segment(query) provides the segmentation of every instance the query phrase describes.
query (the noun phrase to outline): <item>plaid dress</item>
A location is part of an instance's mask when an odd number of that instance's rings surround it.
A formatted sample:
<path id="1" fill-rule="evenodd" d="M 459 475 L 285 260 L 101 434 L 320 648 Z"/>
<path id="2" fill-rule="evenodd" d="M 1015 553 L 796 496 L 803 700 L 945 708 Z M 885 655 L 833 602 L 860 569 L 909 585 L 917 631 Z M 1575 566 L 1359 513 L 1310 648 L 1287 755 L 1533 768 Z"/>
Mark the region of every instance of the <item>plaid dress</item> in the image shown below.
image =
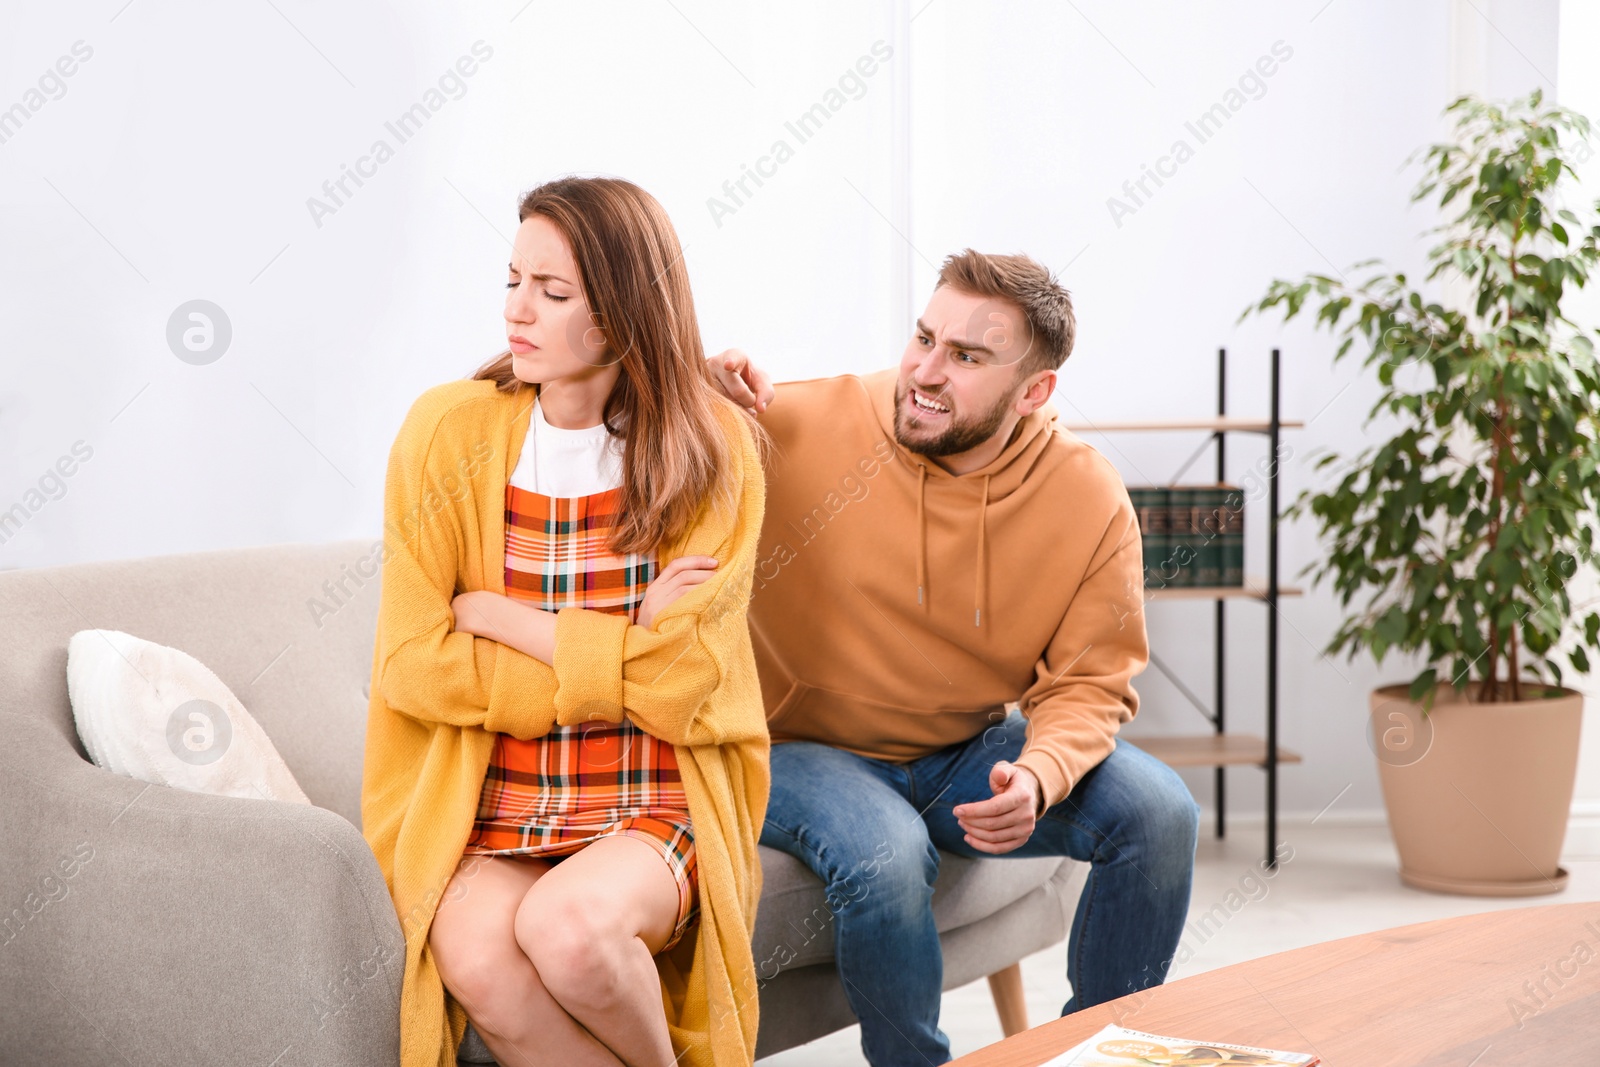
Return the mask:
<path id="1" fill-rule="evenodd" d="M 473 828 L 463 855 L 518 855 L 554 859 L 570 855 L 601 837 L 624 833 L 654 843 L 671 868 L 679 889 L 679 919 L 665 949 L 676 943 L 697 914 L 696 862 L 689 814 L 673 747 L 638 728 L 626 717 L 619 723 L 600 720 L 576 726 L 556 726 L 545 736 L 524 741 L 507 734 L 497 735 Z M 585 496 L 555 498 L 508 484 L 506 494 L 506 595 L 548 611 L 578 606 L 637 619 L 638 607 L 657 566 L 654 554 L 613 555 L 605 544 L 619 521 L 620 487 Z"/>

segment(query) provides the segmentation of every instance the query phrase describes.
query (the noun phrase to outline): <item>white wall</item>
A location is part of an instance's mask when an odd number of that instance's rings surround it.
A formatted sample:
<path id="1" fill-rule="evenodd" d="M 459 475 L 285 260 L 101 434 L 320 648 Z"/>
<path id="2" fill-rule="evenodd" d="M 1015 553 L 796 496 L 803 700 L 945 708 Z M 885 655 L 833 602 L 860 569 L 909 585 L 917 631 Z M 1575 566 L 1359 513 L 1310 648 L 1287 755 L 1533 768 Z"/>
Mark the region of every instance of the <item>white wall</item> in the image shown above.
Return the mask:
<path id="1" fill-rule="evenodd" d="M 558 173 L 616 173 L 636 180 L 662 199 L 684 239 L 708 348 L 747 347 L 783 378 L 866 370 L 894 361 L 944 254 L 966 247 L 1034 254 L 1074 291 L 1081 333 L 1056 401 L 1068 421 L 1194 416 L 1212 411 L 1215 348 L 1230 349 L 1232 412 L 1265 413 L 1268 350 L 1284 350 L 1283 415 L 1310 423 L 1286 435 L 1285 503 L 1310 480 L 1303 460 L 1318 446 L 1355 453 L 1375 390 L 1352 358 L 1333 368 L 1327 335 L 1236 316 L 1273 278 L 1340 269 L 1369 256 L 1416 269 L 1432 217 L 1409 206 L 1408 154 L 1444 132 L 1439 109 L 1464 88 L 1511 94 L 1558 77 L 1558 0 L 1149 4 L 892 0 L 772 8 L 697 0 L 561 6 L 516 1 L 476 6 L 166 5 L 17 9 L 0 45 L 0 110 L 17 102 L 80 39 L 94 54 L 0 146 L 0 339 L 0 510 L 22 499 L 78 440 L 94 453 L 0 548 L 0 567 L 376 534 L 386 452 L 407 405 L 427 385 L 466 374 L 499 345 L 502 272 L 519 192 Z M 1369 817 L 1382 807 L 1364 733 L 1368 689 L 1412 676 L 1416 663 L 1331 660 L 1319 655 L 1340 614 L 1326 588 L 1281 604 L 1281 742 L 1308 758 L 1282 771 L 1283 811 Z M 478 40 L 494 53 L 335 213 L 314 223 L 306 202 L 359 157 Z M 1210 693 L 1209 606 L 1163 603 L 1149 609 L 1154 647 L 1199 693 Z M 1261 729 L 1263 606 L 1230 606 L 1230 725 Z M 172 311 L 196 297 L 220 304 L 233 325 L 231 348 L 204 367 L 177 360 L 164 335 Z M 1202 439 L 1195 435 L 1090 436 L 1131 482 L 1168 478 Z M 878 40 L 896 50 L 803 145 L 783 125 L 820 101 Z M 1153 668 L 1139 681 L 1145 707 L 1129 734 L 1197 730 L 1204 723 Z M 795 155 L 719 225 L 706 202 L 786 139 Z M 1320 551 L 1308 523 L 1283 528 L 1284 580 Z M 1248 767 L 1230 772 L 1232 810 L 1260 810 L 1261 775 Z M 1235 480 L 1266 454 L 1262 440 L 1231 437 L 1228 464 Z M 1600 808 L 1600 751 L 1586 747 L 1580 796 Z M 1202 143 L 1185 124 L 1237 100 L 1225 125 Z M 1263 500 L 1246 532 L 1251 571 L 1264 566 Z M 1134 201 L 1125 188 L 1149 165 L 1169 174 Z M 1569 84 L 1600 115 L 1594 79 Z M 1210 772 L 1191 772 L 1190 787 L 1209 803 Z M 1272 75 L 1239 84 L 1264 56 Z M 1163 163 L 1181 138 L 1193 158 Z"/>
<path id="2" fill-rule="evenodd" d="M 517 1 L 489 5 L 162 5 L 20 7 L 0 40 L 0 109 L 13 105 L 80 39 L 92 54 L 0 147 L 0 281 L 9 297 L 0 306 L 0 510 L 10 509 L 80 439 L 93 456 L 0 545 L 0 567 L 375 534 L 387 451 L 408 405 L 426 386 L 465 375 L 503 346 L 503 278 L 520 192 L 562 173 L 613 173 L 637 181 L 663 201 L 683 241 L 709 346 L 748 345 L 788 373 L 834 374 L 892 348 L 882 294 L 895 240 L 874 211 L 891 203 L 886 141 L 893 57 L 870 77 L 847 82 L 825 126 L 802 144 L 784 125 L 821 101 L 891 32 L 888 7 L 837 2 L 754 14 L 739 3 L 555 5 Z M 210 365 L 184 364 L 168 347 L 165 323 L 177 307 L 199 297 L 220 305 L 233 327 L 231 347 Z M 385 127 L 433 88 L 476 43 L 489 54 L 404 144 Z M 333 213 L 315 220 L 306 203 L 381 139 L 395 150 Z M 720 221 L 706 204 L 785 138 L 795 154 Z"/>
<path id="3" fill-rule="evenodd" d="M 1562 0 L 1560 7 L 1559 58 L 1552 73 L 1558 85 L 1558 101 L 1600 121 L 1600 69 L 1592 62 L 1593 43 L 1600 40 L 1600 7 L 1589 0 Z M 1600 706 L 1600 681 L 1593 674 L 1567 682 L 1585 693 L 1585 732 L 1580 742 L 1579 773 L 1566 846 L 1567 854 L 1600 854 L 1600 738 L 1596 732 L 1596 708 Z M 1600 287 L 1593 286 L 1575 295 L 1572 314 L 1580 322 L 1592 325 L 1600 322 Z M 1583 198 L 1591 207 L 1600 197 L 1600 160 L 1591 159 L 1579 168 Z M 1590 611 L 1600 600 L 1600 578 L 1590 573 L 1573 589 L 1573 604 L 1588 603 Z"/>

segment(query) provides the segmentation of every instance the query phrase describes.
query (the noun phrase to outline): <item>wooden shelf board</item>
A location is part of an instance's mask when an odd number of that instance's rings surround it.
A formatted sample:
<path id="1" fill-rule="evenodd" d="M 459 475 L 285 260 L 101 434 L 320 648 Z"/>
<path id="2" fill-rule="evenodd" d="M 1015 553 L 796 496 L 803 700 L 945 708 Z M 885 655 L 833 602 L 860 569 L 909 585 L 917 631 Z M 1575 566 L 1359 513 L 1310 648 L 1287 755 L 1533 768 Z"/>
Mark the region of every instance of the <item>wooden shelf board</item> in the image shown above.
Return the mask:
<path id="1" fill-rule="evenodd" d="M 1266 596 L 1266 581 L 1259 578 L 1247 578 L 1245 585 L 1240 586 L 1186 587 L 1146 587 L 1147 599 L 1214 599 L 1220 597 L 1238 597 L 1264 600 Z M 1303 590 L 1298 587 L 1279 585 L 1278 597 L 1298 596 L 1303 595 Z"/>
<path id="2" fill-rule="evenodd" d="M 1265 738 L 1257 735 L 1229 733 L 1201 735 L 1129 737 L 1129 742 L 1173 767 L 1195 767 L 1237 765 L 1265 765 L 1267 748 Z M 1278 750 L 1278 764 L 1303 762 L 1300 755 L 1280 746 Z"/>
<path id="3" fill-rule="evenodd" d="M 1218 416 L 1209 418 L 1180 420 L 1144 420 L 1090 423 L 1063 423 L 1065 428 L 1074 432 L 1157 431 L 1207 430 L 1216 431 L 1250 431 L 1265 432 L 1270 429 L 1270 420 L 1266 419 L 1229 416 Z M 1304 423 L 1296 420 L 1279 420 L 1279 429 L 1303 428 Z"/>

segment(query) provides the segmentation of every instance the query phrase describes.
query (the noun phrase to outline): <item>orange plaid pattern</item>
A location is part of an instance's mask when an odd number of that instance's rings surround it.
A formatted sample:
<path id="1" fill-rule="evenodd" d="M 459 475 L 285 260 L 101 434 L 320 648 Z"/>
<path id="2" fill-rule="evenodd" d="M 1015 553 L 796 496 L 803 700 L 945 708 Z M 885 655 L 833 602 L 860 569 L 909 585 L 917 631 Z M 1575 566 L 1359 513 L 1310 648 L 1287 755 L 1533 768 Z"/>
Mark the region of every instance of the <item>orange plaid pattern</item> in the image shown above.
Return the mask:
<path id="1" fill-rule="evenodd" d="M 625 719 L 554 728 L 545 736 L 524 741 L 505 734 L 497 735 L 466 854 L 563 857 L 606 835 L 623 834 L 646 839 L 659 848 L 678 882 L 679 919 L 667 948 L 676 943 L 697 914 L 697 883 L 692 831 L 674 749 Z M 552 497 L 506 485 L 506 589 L 509 596 L 551 611 L 577 606 L 637 618 L 637 610 L 657 565 L 653 554 L 613 555 L 605 544 L 619 520 L 620 488 L 580 497 Z"/>

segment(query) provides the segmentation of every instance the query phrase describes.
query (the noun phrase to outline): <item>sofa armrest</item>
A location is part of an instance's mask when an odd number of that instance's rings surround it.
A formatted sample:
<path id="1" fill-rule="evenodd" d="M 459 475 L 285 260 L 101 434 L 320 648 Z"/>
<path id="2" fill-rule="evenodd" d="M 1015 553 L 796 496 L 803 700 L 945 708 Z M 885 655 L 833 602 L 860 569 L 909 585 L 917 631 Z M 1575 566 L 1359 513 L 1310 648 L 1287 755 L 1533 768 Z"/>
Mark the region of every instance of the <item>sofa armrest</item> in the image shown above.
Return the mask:
<path id="1" fill-rule="evenodd" d="M 376 860 L 357 829 L 336 813 L 308 805 L 217 796 L 152 785 L 105 771 L 84 760 L 58 721 L 9 709 L 0 718 L 0 952 L 0 1044 L 20 1062 L 99 1063 L 393 1065 L 399 1056 L 398 1018 L 405 942 Z"/>

